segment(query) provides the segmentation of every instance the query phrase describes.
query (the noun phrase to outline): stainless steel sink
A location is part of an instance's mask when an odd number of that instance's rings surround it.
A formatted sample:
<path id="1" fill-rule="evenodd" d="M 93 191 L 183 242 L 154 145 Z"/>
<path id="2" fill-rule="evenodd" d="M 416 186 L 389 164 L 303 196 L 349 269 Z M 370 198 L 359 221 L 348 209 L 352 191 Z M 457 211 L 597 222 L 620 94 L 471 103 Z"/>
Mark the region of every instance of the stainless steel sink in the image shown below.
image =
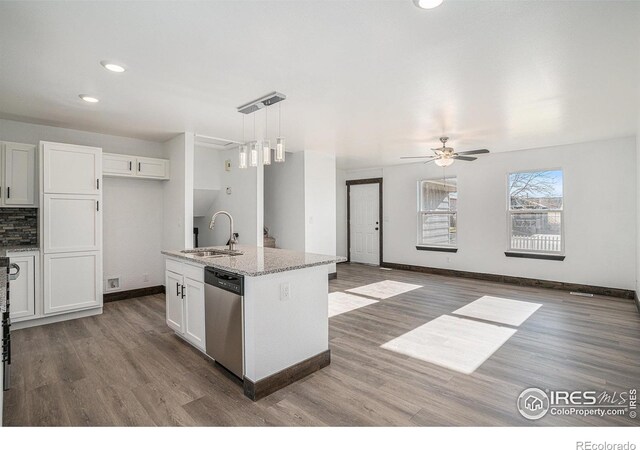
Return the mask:
<path id="1" fill-rule="evenodd" d="M 237 251 L 232 251 L 224 249 L 220 249 L 204 250 L 194 249 L 192 250 L 184 250 L 181 252 L 195 257 L 210 258 L 226 256 L 238 256 L 244 253 Z"/>

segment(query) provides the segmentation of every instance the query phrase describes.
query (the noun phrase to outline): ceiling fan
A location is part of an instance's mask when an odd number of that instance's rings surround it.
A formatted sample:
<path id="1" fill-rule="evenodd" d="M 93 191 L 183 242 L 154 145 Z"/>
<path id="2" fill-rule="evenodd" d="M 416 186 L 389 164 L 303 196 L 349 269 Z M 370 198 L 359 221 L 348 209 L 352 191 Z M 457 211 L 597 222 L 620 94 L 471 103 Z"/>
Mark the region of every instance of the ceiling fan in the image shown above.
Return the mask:
<path id="1" fill-rule="evenodd" d="M 442 143 L 442 148 L 431 149 L 436 156 L 421 156 L 401 157 L 401 159 L 419 159 L 428 158 L 424 163 L 432 162 L 441 167 L 447 167 L 454 163 L 455 160 L 469 161 L 473 161 L 477 159 L 476 157 L 466 156 L 468 155 L 485 154 L 490 152 L 486 149 L 482 149 L 467 151 L 456 153 L 453 148 L 445 146 L 448 139 L 448 137 L 442 137 L 439 139 Z"/>

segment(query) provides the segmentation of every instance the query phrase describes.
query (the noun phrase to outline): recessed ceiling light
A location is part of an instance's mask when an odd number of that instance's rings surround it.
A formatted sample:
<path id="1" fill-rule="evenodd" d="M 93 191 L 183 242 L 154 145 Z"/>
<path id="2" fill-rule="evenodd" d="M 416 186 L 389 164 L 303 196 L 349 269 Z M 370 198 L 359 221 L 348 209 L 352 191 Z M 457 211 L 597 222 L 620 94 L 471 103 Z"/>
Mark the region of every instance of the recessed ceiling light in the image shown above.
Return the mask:
<path id="1" fill-rule="evenodd" d="M 91 103 L 98 103 L 99 101 L 100 100 L 96 98 L 85 94 L 80 94 L 79 97 L 86 102 Z"/>
<path id="2" fill-rule="evenodd" d="M 106 61 L 101 61 L 100 64 L 106 69 L 113 72 L 120 73 L 124 72 L 126 69 L 122 66 L 118 64 L 112 62 Z"/>
<path id="3" fill-rule="evenodd" d="M 442 4 L 443 0 L 413 0 L 414 4 L 418 7 L 424 9 L 431 9 L 436 7 Z"/>

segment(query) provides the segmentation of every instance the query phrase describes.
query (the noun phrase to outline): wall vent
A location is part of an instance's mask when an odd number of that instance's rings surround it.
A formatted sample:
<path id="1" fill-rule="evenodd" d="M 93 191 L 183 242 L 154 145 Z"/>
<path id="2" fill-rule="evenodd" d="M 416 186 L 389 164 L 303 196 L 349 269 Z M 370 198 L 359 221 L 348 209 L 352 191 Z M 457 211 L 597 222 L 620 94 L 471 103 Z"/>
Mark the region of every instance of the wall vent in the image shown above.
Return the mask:
<path id="1" fill-rule="evenodd" d="M 120 276 L 114 276 L 106 279 L 105 282 L 104 291 L 107 292 L 115 291 L 120 290 Z"/>

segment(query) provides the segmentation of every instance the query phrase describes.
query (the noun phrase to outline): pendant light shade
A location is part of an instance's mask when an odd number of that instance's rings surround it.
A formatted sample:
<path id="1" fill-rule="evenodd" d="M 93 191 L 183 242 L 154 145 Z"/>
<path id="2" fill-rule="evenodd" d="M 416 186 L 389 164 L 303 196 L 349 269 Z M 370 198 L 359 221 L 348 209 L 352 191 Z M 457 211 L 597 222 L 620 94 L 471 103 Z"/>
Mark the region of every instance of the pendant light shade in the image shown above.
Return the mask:
<path id="1" fill-rule="evenodd" d="M 249 166 L 252 167 L 257 167 L 258 165 L 259 158 L 258 157 L 258 143 L 257 141 L 253 141 L 249 143 Z"/>
<path id="2" fill-rule="evenodd" d="M 270 141 L 265 139 L 262 143 L 263 155 L 263 165 L 270 165 L 271 163 L 271 152 Z"/>
<path id="3" fill-rule="evenodd" d="M 274 158 L 276 162 L 284 162 L 285 160 L 285 138 L 283 137 L 278 137 L 276 141 L 275 158 Z"/>
<path id="4" fill-rule="evenodd" d="M 246 169 L 247 167 L 247 145 L 245 144 L 241 144 L 239 148 L 239 163 L 238 167 L 241 169 Z"/>

